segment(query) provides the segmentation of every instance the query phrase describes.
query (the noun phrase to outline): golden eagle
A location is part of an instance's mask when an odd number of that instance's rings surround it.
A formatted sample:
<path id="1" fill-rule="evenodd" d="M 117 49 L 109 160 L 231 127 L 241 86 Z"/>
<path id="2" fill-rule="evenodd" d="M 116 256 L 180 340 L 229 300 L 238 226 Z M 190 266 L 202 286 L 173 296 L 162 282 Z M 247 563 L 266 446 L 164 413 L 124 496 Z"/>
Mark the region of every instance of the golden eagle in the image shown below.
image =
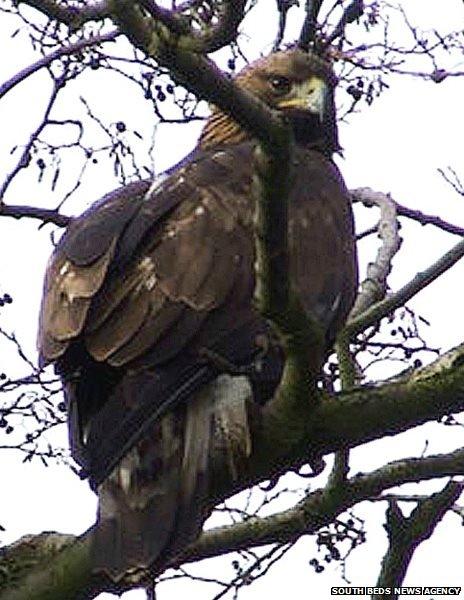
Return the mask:
<path id="1" fill-rule="evenodd" d="M 71 223 L 53 254 L 46 275 L 40 321 L 39 342 L 41 364 L 53 363 L 64 383 L 72 455 L 82 468 L 100 499 L 94 546 L 95 566 L 117 577 L 129 569 L 164 564 L 197 536 L 207 515 L 211 455 L 222 451 L 233 478 L 240 461 L 250 453 L 245 404 L 249 400 L 262 404 L 271 398 L 281 377 L 284 357 L 269 323 L 253 308 L 253 293 L 255 284 L 252 187 L 256 141 L 229 116 L 214 108 L 194 152 L 158 181 L 137 181 L 107 195 Z M 244 69 L 235 81 L 289 119 L 296 143 L 289 201 L 290 281 L 307 313 L 321 324 L 329 350 L 353 303 L 357 286 L 356 255 L 350 199 L 342 178 L 330 156 L 338 147 L 333 96 L 335 77 L 326 63 L 298 49 L 274 53 Z M 324 355 L 315 357 L 318 365 L 323 363 Z"/>

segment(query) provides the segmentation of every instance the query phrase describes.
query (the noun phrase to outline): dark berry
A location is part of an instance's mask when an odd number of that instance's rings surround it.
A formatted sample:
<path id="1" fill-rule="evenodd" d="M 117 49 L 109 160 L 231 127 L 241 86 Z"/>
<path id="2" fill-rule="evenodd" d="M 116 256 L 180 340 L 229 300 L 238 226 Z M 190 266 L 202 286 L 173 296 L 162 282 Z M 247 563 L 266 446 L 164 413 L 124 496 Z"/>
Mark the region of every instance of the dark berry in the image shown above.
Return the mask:
<path id="1" fill-rule="evenodd" d="M 363 94 L 362 90 L 357 87 L 353 85 L 350 85 L 347 89 L 347 93 L 351 95 L 355 100 L 360 100 Z"/>
<path id="2" fill-rule="evenodd" d="M 312 566 L 316 566 L 318 564 L 318 560 L 316 558 L 312 558 L 309 562 L 310 565 Z"/>

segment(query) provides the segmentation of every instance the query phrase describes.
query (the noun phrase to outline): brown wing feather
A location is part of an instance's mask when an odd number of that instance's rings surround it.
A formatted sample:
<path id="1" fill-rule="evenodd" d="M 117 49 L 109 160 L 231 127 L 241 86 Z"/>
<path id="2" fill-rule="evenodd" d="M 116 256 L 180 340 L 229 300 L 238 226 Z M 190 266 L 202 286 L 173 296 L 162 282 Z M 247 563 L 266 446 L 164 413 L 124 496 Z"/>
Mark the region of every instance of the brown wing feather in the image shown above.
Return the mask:
<path id="1" fill-rule="evenodd" d="M 42 305 L 39 324 L 39 332 L 38 345 L 43 359 L 47 362 L 55 359 L 65 351 L 70 341 L 81 333 L 92 298 L 99 290 L 104 280 L 115 249 L 116 240 L 112 240 L 107 250 L 93 263 L 85 267 L 76 266 L 61 253 L 57 253 L 54 260 L 52 260 L 46 275 Z"/>
<path id="2" fill-rule="evenodd" d="M 297 154 L 297 176 L 290 200 L 290 234 L 292 281 L 306 310 L 323 325 L 326 331 L 327 344 L 330 345 L 352 306 L 357 288 L 357 265 L 353 222 L 350 197 L 342 178 L 334 163 L 319 152 L 301 149 Z"/>
<path id="3" fill-rule="evenodd" d="M 214 155 L 205 160 L 200 160 L 177 171 L 140 203 L 139 195 L 133 200 L 140 205 L 138 213 L 129 207 L 129 217 L 124 211 L 124 203 L 131 203 L 131 198 L 118 191 L 115 199 L 108 195 L 109 210 L 101 200 L 96 206 L 96 214 L 91 210 L 73 224 L 69 238 L 60 245 L 49 268 L 45 290 L 40 324 L 39 347 L 45 362 L 56 359 L 66 350 L 68 342 L 81 337 L 89 353 L 97 360 L 119 365 L 136 358 L 151 347 L 176 323 L 187 307 L 202 314 L 200 318 L 190 310 L 182 317 L 192 336 L 200 326 L 207 312 L 220 306 L 235 283 L 238 263 L 243 260 L 243 251 L 250 253 L 250 246 L 240 248 L 240 240 L 244 237 L 242 221 L 234 210 L 231 189 L 244 203 L 241 193 L 251 176 L 251 165 L 231 168 L 231 161 L 224 161 L 224 153 L 219 153 L 217 162 Z M 90 263 L 98 254 L 97 249 L 85 243 L 86 233 L 94 239 L 93 234 L 105 211 L 116 221 L 113 230 L 117 233 L 106 250 Z M 135 240 L 131 258 L 119 269 L 121 246 L 127 254 L 126 229 Z M 140 217 L 145 218 L 144 227 L 149 234 L 138 240 L 130 223 Z M 166 215 L 157 210 L 156 203 L 176 195 L 178 199 L 168 201 L 169 206 L 178 205 Z M 186 342 L 179 337 L 176 351 L 180 351 Z M 151 213 L 154 219 L 149 228 L 145 221 Z M 125 224 L 122 228 L 114 217 L 117 213 Z M 85 245 L 84 251 L 79 255 L 79 242 Z M 111 229 L 107 224 L 105 234 L 107 240 Z M 187 323 L 189 314 L 193 324 Z"/>
<path id="4" fill-rule="evenodd" d="M 86 332 L 84 337 L 85 345 L 90 355 L 98 361 L 106 361 L 115 351 L 128 342 L 145 323 L 147 317 L 150 312 L 150 292 L 146 289 L 138 289 L 136 288 L 131 290 L 109 315 L 99 328 L 88 334 Z"/>

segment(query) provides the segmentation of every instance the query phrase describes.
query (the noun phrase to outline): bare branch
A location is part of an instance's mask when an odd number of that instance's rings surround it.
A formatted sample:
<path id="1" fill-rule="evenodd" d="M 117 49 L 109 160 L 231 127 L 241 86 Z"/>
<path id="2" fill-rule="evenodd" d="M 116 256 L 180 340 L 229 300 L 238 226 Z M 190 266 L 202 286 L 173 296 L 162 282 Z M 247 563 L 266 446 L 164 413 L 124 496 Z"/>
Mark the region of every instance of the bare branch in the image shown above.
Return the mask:
<path id="1" fill-rule="evenodd" d="M 322 4 L 324 0 L 306 0 L 306 7 L 305 5 L 306 14 L 299 38 L 298 45 L 301 49 L 306 50 L 315 42 L 315 37 L 317 26 L 317 20 Z"/>
<path id="2" fill-rule="evenodd" d="M 0 99 L 17 85 L 28 77 L 42 68 L 48 66 L 54 61 L 64 56 L 74 54 L 79 52 L 86 48 L 94 46 L 109 41 L 113 41 L 121 34 L 115 30 L 108 33 L 81 39 L 76 42 L 59 48 L 53 52 L 18 72 L 9 80 L 0 85 Z"/>
<path id="3" fill-rule="evenodd" d="M 220 11 L 217 24 L 210 27 L 204 32 L 193 37 L 194 46 L 192 50 L 203 53 L 210 53 L 216 51 L 230 43 L 236 39 L 238 28 L 243 18 L 246 4 L 246 0 L 227 0 L 219 4 Z"/>
<path id="4" fill-rule="evenodd" d="M 386 501 L 388 502 L 392 500 L 398 502 L 417 503 L 428 499 L 431 496 L 427 494 L 412 494 L 390 493 L 386 493 L 370 498 L 371 502 L 377 502 Z M 460 517 L 462 519 L 464 519 L 464 506 L 456 503 L 450 507 L 450 510 Z"/>
<path id="5" fill-rule="evenodd" d="M 464 185 L 455 170 L 451 167 L 447 167 L 448 173 L 441 168 L 437 169 L 440 174 L 446 182 L 452 186 L 452 187 L 459 195 L 464 196 Z"/>
<path id="6" fill-rule="evenodd" d="M 213 52 L 218 50 L 235 40 L 238 28 L 244 16 L 246 0 L 227 0 L 219 4 L 219 11 L 217 17 L 217 21 L 214 25 L 204 26 L 202 32 L 194 31 L 182 14 L 158 6 L 154 0 L 141 0 L 140 3 L 154 19 L 165 26 L 171 34 L 178 36 L 177 45 L 181 48 L 194 52 L 205 54 Z"/>
<path id="7" fill-rule="evenodd" d="M 464 463 L 464 452 L 460 450 L 453 453 L 418 459 L 407 459 L 390 463 L 368 474 L 361 474 L 351 478 L 343 485 L 338 494 L 328 493 L 321 489 L 313 492 L 291 509 L 263 518 L 253 518 L 230 526 L 220 527 L 207 531 L 178 558 L 172 567 L 182 564 L 255 546 L 290 543 L 302 535 L 316 533 L 320 528 L 328 525 L 349 507 L 389 488 L 409 482 L 417 482 L 436 477 L 461 474 Z M 76 600 L 94 596 L 101 591 L 124 591 L 140 584 L 140 580 L 122 581 L 117 586 L 102 576 L 91 576 L 90 551 L 92 533 L 92 528 L 78 538 L 53 533 L 55 543 L 65 549 L 59 554 L 54 553 L 53 560 L 39 549 L 40 535 L 24 540 L 34 548 L 36 562 L 25 566 L 29 569 L 13 587 L 8 581 L 0 585 L 0 600 L 21 600 L 26 597 L 30 600 L 42 600 L 51 589 L 67 591 L 66 598 Z M 432 526 L 455 501 L 464 484 L 447 484 L 443 491 L 426 501 L 422 515 L 426 525 Z M 6 561 L 14 559 L 14 547 L 9 547 L 5 556 Z"/>
<path id="8" fill-rule="evenodd" d="M 428 539 L 433 533 L 436 527 L 446 513 L 460 496 L 464 488 L 464 482 L 449 481 L 441 491 L 423 500 L 419 501 L 416 507 L 408 518 L 404 516 L 396 501 L 391 499 L 386 515 L 387 519 L 386 526 L 389 542 L 389 546 L 382 562 L 381 570 L 376 587 L 389 587 L 393 588 L 401 586 L 413 554 L 419 544 Z M 373 594 L 372 600 L 383 600 L 384 595 Z M 398 594 L 393 592 L 390 597 L 394 600 L 398 599 Z"/>
<path id="9" fill-rule="evenodd" d="M 418 210 L 415 210 L 401 204 L 394 200 L 388 195 L 387 197 L 395 204 L 397 215 L 406 217 L 416 221 L 423 225 L 431 224 L 449 233 L 461 236 L 464 236 L 464 228 L 458 226 L 445 221 L 438 216 L 426 214 Z M 354 202 L 361 202 L 367 207 L 371 207 L 375 205 L 371 198 L 380 194 L 369 188 L 358 188 L 350 191 L 352 197 Z M 359 235 L 357 239 L 361 239 L 367 235 L 375 232 L 377 228 L 371 228 Z"/>
<path id="10" fill-rule="evenodd" d="M 0 187 L 0 205 L 3 204 L 3 199 L 8 188 L 13 180 L 20 171 L 28 166 L 31 158 L 31 151 L 37 138 L 47 125 L 50 114 L 56 101 L 64 79 L 60 78 L 54 82 L 53 88 L 42 119 L 40 123 L 30 136 L 29 140 L 24 147 L 20 157 L 16 165 L 6 177 L 4 182 Z"/>
<path id="11" fill-rule="evenodd" d="M 54 0 L 22 0 L 23 3 L 33 7 L 50 18 L 58 21 L 68 26 L 73 30 L 76 30 L 87 22 L 95 20 L 101 20 L 110 17 L 108 2 L 104 0 L 87 5 L 77 6 L 76 5 L 68 6 Z"/>
<path id="12" fill-rule="evenodd" d="M 361 288 L 350 316 L 351 319 L 355 318 L 385 296 L 387 277 L 391 270 L 391 261 L 401 246 L 401 239 L 398 233 L 398 226 L 396 210 L 396 205 L 388 195 L 380 193 L 374 193 L 368 189 L 357 189 L 356 194 L 357 198 L 362 197 L 365 205 L 368 200 L 371 205 L 376 205 L 380 210 L 380 218 L 378 226 L 378 232 L 382 243 L 377 253 L 375 261 L 370 263 L 367 268 L 367 275 L 365 281 L 361 283 Z"/>
<path id="13" fill-rule="evenodd" d="M 40 220 L 43 223 L 50 223 L 58 226 L 59 227 L 67 227 L 72 220 L 72 217 L 61 214 L 56 210 L 30 206 L 0 204 L 0 216 L 11 217 L 17 219 L 25 218 L 26 217 Z"/>
<path id="14" fill-rule="evenodd" d="M 325 41 L 325 46 L 329 45 L 338 38 L 343 36 L 347 25 L 359 19 L 363 15 L 364 9 L 364 0 L 353 0 L 345 9 L 338 23 L 332 32 Z"/>
<path id="15" fill-rule="evenodd" d="M 277 8 L 279 15 L 278 31 L 275 40 L 273 44 L 273 51 L 277 51 L 281 45 L 285 32 L 287 20 L 287 15 L 289 10 L 294 6 L 298 6 L 298 0 L 276 0 Z"/>
<path id="16" fill-rule="evenodd" d="M 404 304 L 450 268 L 464 256 L 464 240 L 462 240 L 446 253 L 430 267 L 419 273 L 407 284 L 402 288 L 393 294 L 369 308 L 362 314 L 350 320 L 344 329 L 344 334 L 352 338 L 370 326 L 374 324 L 397 308 Z"/>

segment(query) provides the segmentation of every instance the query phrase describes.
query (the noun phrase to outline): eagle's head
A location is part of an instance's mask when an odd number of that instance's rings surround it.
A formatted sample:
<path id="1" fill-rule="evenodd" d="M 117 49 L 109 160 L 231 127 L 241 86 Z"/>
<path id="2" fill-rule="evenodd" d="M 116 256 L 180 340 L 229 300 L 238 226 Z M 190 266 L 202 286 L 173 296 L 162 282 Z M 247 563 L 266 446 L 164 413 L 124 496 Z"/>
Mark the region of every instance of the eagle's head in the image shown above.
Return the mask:
<path id="1" fill-rule="evenodd" d="M 282 111 L 290 120 L 297 143 L 319 149 L 330 155 L 339 149 L 336 124 L 336 119 L 333 95 L 336 79 L 329 64 L 318 57 L 298 49 L 291 49 L 274 53 L 258 60 L 243 69 L 236 77 L 236 82 L 242 87 L 256 96 L 274 110 Z M 250 135 L 245 131 L 227 115 L 214 107 L 212 113 L 201 135 L 200 144 L 203 148 L 229 143 L 238 143 L 247 139 Z"/>

